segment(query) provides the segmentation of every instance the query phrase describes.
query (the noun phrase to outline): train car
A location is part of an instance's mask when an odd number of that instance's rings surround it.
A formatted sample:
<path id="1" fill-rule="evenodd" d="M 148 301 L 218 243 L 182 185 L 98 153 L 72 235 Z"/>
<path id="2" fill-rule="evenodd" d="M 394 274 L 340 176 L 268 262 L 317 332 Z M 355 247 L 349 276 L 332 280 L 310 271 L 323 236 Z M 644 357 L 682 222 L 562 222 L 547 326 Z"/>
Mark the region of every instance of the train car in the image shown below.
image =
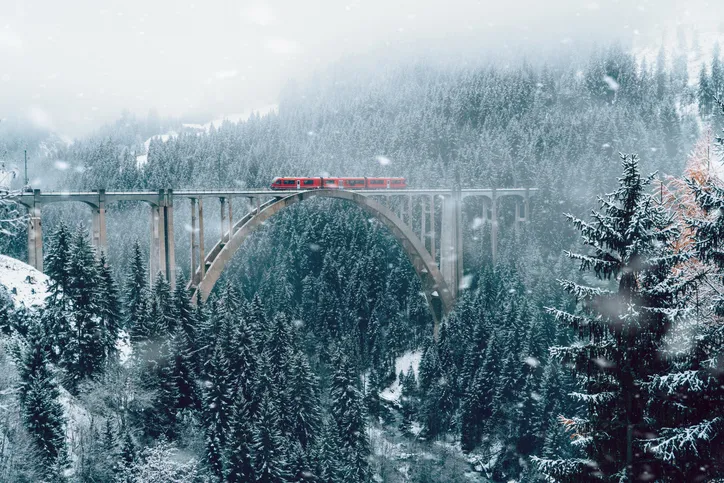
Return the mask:
<path id="1" fill-rule="evenodd" d="M 370 190 L 377 189 L 403 189 L 407 188 L 406 182 L 405 178 L 377 177 L 275 177 L 269 188 L 273 190 L 294 190 L 327 189 Z"/>

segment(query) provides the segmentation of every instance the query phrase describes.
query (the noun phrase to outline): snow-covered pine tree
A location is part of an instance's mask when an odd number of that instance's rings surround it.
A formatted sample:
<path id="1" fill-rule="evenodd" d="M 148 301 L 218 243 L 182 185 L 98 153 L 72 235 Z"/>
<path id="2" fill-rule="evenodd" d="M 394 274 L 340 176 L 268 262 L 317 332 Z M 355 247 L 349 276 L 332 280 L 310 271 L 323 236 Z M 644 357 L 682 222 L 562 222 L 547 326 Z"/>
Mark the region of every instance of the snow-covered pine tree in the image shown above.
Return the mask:
<path id="1" fill-rule="evenodd" d="M 304 451 L 310 446 L 318 434 L 321 422 L 321 410 L 318 392 L 318 381 L 312 370 L 306 357 L 303 353 L 298 353 L 294 358 L 291 370 L 291 406 L 290 411 L 293 421 L 291 436 L 301 444 Z"/>
<path id="2" fill-rule="evenodd" d="M 228 361 L 225 356 L 221 344 L 217 343 L 214 349 L 212 359 L 208 361 L 205 377 L 207 378 L 202 410 L 204 423 L 206 428 L 206 461 L 213 473 L 220 477 L 224 475 L 224 460 L 223 453 L 229 428 L 229 418 L 231 414 L 231 402 L 230 372 Z"/>
<path id="3" fill-rule="evenodd" d="M 66 464 L 67 450 L 65 438 L 65 419 L 62 406 L 58 400 L 60 394 L 58 386 L 48 365 L 48 360 L 41 332 L 36 328 L 31 328 L 27 337 L 27 346 L 20 365 L 20 399 L 24 425 L 31 436 L 38 461 L 38 470 L 50 478 L 55 477 L 54 472 Z"/>
<path id="4" fill-rule="evenodd" d="M 494 401 L 497 388 L 497 367 L 499 363 L 497 351 L 498 347 L 498 337 L 494 332 L 485 351 L 483 363 L 474 374 L 469 387 L 465 388 L 464 396 L 461 405 L 461 446 L 464 451 L 472 451 L 481 441 L 485 428 L 494 412 Z"/>
<path id="5" fill-rule="evenodd" d="M 61 354 L 67 343 L 70 331 L 69 322 L 66 317 L 67 313 L 65 307 L 70 300 L 62 295 L 68 282 L 68 261 L 70 254 L 71 234 L 66 224 L 60 223 L 57 229 L 51 234 L 44 262 L 44 271 L 50 277 L 48 291 L 49 295 L 46 301 L 46 309 L 42 313 L 43 326 L 47 332 L 46 339 L 48 346 L 48 355 L 53 362 L 58 362 Z"/>
<path id="6" fill-rule="evenodd" d="M 253 443 L 252 448 L 253 464 L 255 481 L 259 483 L 282 483 L 289 480 L 287 455 L 288 451 L 285 445 L 285 441 L 278 426 L 279 420 L 279 415 L 269 394 L 265 393 L 263 397 L 259 411 L 259 417 L 253 431 Z"/>
<path id="7" fill-rule="evenodd" d="M 336 364 L 337 368 L 333 375 L 330 388 L 330 411 L 336 423 L 346 462 L 346 476 L 352 481 L 365 481 L 369 476 L 369 465 L 366 458 L 369 456 L 370 450 L 366 432 L 366 414 L 364 409 L 363 398 L 356 384 L 358 379 L 353 368 L 346 357 L 341 356 Z"/>
<path id="8" fill-rule="evenodd" d="M 253 429 L 249 412 L 249 404 L 242 393 L 238 392 L 231 408 L 231 413 L 229 423 L 229 430 L 225 449 L 227 466 L 226 471 L 226 480 L 230 483 L 244 483 L 250 481 L 254 481 L 254 476 L 252 456 Z"/>
<path id="9" fill-rule="evenodd" d="M 105 349 L 107 362 L 113 361 L 117 356 L 117 342 L 121 325 L 121 311 L 118 288 L 113 276 L 111 268 L 107 263 L 105 254 L 101 253 L 98 262 L 99 284 L 99 299 L 101 323 L 102 323 L 101 331 L 104 337 L 101 343 Z"/>
<path id="10" fill-rule="evenodd" d="M 666 476 L 647 450 L 647 444 L 659 431 L 656 421 L 648 417 L 646 410 L 648 401 L 645 385 L 666 369 L 666 363 L 659 355 L 665 344 L 664 338 L 680 306 L 679 297 L 690 284 L 686 277 L 677 277 L 673 268 L 686 259 L 686 254 L 673 252 L 672 246 L 681 234 L 670 213 L 647 192 L 654 176 L 640 176 L 638 158 L 634 155 L 621 155 L 623 174 L 615 191 L 597 200 L 602 210 L 592 212 L 592 224 L 568 215 L 573 224 L 581 233 L 583 244 L 590 248 L 591 254 L 566 253 L 570 258 L 580 262 L 581 271 L 591 271 L 603 284 L 598 287 L 583 286 L 570 281 L 561 281 L 562 286 L 579 301 L 580 311 L 573 313 L 551 308 L 558 322 L 573 328 L 579 339 L 572 346 L 551 348 L 551 354 L 572 365 L 583 381 L 583 391 L 571 394 L 587 406 L 585 418 L 568 420 L 567 424 L 575 430 L 572 442 L 584 451 L 585 458 L 553 460 L 534 459 L 540 471 L 556 481 L 619 480 L 652 479 Z"/>
<path id="11" fill-rule="evenodd" d="M 133 247 L 133 254 L 131 262 L 123 289 L 124 313 L 124 320 L 123 327 L 131 334 L 132 340 L 142 340 L 148 336 L 144 333 L 145 320 L 149 312 L 148 274 L 145 267 L 144 258 L 137 240 Z"/>
<path id="12" fill-rule="evenodd" d="M 72 240 L 67 267 L 68 278 L 65 294 L 69 301 L 65 308 L 71 330 L 68 336 L 67 344 L 63 351 L 61 363 L 67 371 L 69 386 L 72 390 L 77 389 L 77 385 L 82 379 L 96 376 L 104 369 L 107 358 L 107 347 L 102 343 L 111 339 L 102 321 L 103 307 L 100 299 L 102 285 L 94 250 L 90 244 L 87 231 L 80 226 Z"/>

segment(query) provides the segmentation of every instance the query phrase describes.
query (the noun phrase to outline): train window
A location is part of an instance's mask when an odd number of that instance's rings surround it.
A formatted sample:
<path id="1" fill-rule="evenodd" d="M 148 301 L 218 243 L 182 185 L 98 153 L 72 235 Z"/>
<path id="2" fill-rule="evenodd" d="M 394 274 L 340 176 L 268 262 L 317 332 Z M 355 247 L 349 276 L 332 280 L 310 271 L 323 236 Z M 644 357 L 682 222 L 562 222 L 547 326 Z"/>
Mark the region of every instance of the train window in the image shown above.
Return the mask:
<path id="1" fill-rule="evenodd" d="M 314 184 L 314 180 L 304 180 L 303 184 L 306 185 L 312 185 Z"/>
<path id="2" fill-rule="evenodd" d="M 327 184 L 332 185 L 336 183 L 336 181 L 334 180 L 325 180 L 325 184 Z"/>
<path id="3" fill-rule="evenodd" d="M 370 180 L 370 184 L 380 185 L 384 184 L 384 181 L 382 180 Z"/>
<path id="4" fill-rule="evenodd" d="M 285 185 L 293 185 L 295 184 L 295 180 L 284 180 L 283 183 Z"/>

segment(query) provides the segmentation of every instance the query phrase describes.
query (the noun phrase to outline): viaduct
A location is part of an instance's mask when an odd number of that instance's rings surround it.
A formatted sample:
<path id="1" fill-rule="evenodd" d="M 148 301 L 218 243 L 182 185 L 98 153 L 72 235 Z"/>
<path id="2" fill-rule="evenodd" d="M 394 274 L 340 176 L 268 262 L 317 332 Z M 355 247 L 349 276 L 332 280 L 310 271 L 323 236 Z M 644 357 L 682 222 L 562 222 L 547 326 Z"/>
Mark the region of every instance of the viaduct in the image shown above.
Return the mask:
<path id="1" fill-rule="evenodd" d="M 92 210 L 92 239 L 97 251 L 107 251 L 106 204 L 122 201 L 139 201 L 150 205 L 151 237 L 150 272 L 152 276 L 161 271 L 172 285 L 176 279 L 176 258 L 174 238 L 174 201 L 189 199 L 191 207 L 191 275 L 188 287 L 194 302 L 208 297 L 227 264 L 246 238 L 271 217 L 288 206 L 315 197 L 340 199 L 356 204 L 386 226 L 404 249 L 419 278 L 434 321 L 436 339 L 440 320 L 451 310 L 458 295 L 463 275 L 462 199 L 472 196 L 482 201 L 482 220 L 490 224 L 493 259 L 498 252 L 498 218 L 499 200 L 511 196 L 515 202 L 515 226 L 530 220 L 530 197 L 536 190 L 532 188 L 488 189 L 455 189 L 354 190 L 325 189 L 301 191 L 236 190 L 170 190 L 123 192 L 98 191 L 86 192 L 43 192 L 36 190 L 17 194 L 16 201 L 26 207 L 29 213 L 28 232 L 28 263 L 39 270 L 43 271 L 43 242 L 41 210 L 44 205 L 69 201 L 86 203 Z M 204 234 L 204 200 L 217 199 L 220 203 L 221 237 L 208 251 Z M 232 200 L 241 198 L 250 201 L 250 210 L 236 222 L 232 215 Z"/>

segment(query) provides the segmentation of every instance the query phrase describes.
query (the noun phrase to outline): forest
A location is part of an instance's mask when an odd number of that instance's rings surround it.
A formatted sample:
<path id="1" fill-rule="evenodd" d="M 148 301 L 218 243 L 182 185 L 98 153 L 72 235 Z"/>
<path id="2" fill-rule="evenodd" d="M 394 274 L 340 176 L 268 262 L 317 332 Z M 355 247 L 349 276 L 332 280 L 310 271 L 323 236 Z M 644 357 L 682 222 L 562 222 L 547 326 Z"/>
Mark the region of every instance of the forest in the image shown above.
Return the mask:
<path id="1" fill-rule="evenodd" d="M 697 73 L 687 73 L 687 63 L 662 51 L 652 66 L 614 44 L 577 58 L 441 69 L 418 64 L 396 65 L 373 74 L 335 66 L 283 91 L 277 111 L 202 131 L 169 118 L 126 116 L 70 144 L 45 144 L 32 177 L 63 190 L 264 187 L 277 175 L 332 175 L 405 176 L 410 187 L 450 187 L 460 178 L 464 187 L 537 187 L 530 223 L 513 230 L 511 207 L 503 205 L 498 258 L 490 256 L 490 230 L 471 203 L 463 207 L 466 283 L 437 340 L 416 273 L 392 235 L 358 208 L 335 200 L 314 199 L 287 209 L 247 241 L 207 302 L 193 305 L 185 288 L 191 266 L 179 256 L 180 274 L 175 283 L 148 272 L 147 211 L 131 202 L 108 207 L 109 253 L 97 253 L 89 241 L 87 212 L 74 206 L 50 207 L 44 214 L 47 297 L 42 307 L 20 307 L 0 287 L 0 480 L 12 482 L 444 482 L 718 481 L 724 478 L 724 224 L 724 139 L 716 134 L 724 125 L 724 69 L 718 47 Z M 0 252 L 25 261 L 26 230 L 19 210 L 4 198 Z M 22 145 L 20 133 L 0 129 L 0 152 L 16 154 Z M 180 231 L 191 216 L 182 205 L 176 215 Z M 180 253 L 189 251 L 187 236 L 178 236 Z M 395 399 L 382 397 L 391 386 L 400 389 Z M 149 138 L 147 157 L 138 161 Z"/>

